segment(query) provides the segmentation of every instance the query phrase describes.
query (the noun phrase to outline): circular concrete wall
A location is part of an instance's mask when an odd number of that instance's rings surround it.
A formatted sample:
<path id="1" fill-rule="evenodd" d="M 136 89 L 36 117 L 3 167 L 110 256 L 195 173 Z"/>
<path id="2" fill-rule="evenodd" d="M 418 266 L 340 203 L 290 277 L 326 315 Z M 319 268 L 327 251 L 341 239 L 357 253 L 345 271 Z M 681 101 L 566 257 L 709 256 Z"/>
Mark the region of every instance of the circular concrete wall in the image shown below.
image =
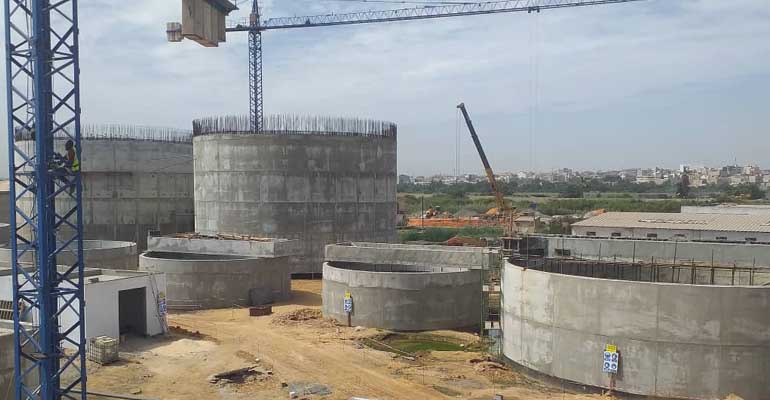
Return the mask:
<path id="1" fill-rule="evenodd" d="M 112 269 L 115 270 L 136 270 L 138 267 L 138 258 L 137 245 L 132 242 L 109 241 L 99 240 L 83 240 L 83 246 L 84 264 L 86 268 Z M 12 250 L 6 246 L 0 249 L 0 265 L 6 266 L 10 266 L 12 261 Z M 57 258 L 58 265 L 71 265 L 76 261 L 71 253 L 63 252 Z M 22 261 L 29 263 L 34 262 L 34 253 L 31 252 L 26 254 Z"/>
<path id="2" fill-rule="evenodd" d="M 314 134 L 314 130 L 300 132 L 291 130 L 259 135 L 234 133 L 202 133 L 194 138 L 195 170 L 195 231 L 207 234 L 225 233 L 244 234 L 302 240 L 305 254 L 292 261 L 292 273 L 321 272 L 324 245 L 346 241 L 366 241 L 393 242 L 396 238 L 396 224 L 397 145 L 395 129 L 393 124 L 388 130 L 377 133 L 332 133 Z"/>
<path id="3" fill-rule="evenodd" d="M 767 372 L 770 365 L 770 287 L 728 286 L 706 286 L 612 280 L 545 272 L 532 268 L 524 269 L 507 261 L 502 276 L 503 301 L 502 320 L 504 354 L 509 360 L 539 372 L 577 383 L 606 388 L 610 385 L 609 375 L 602 372 L 602 358 L 605 345 L 616 344 L 622 357 L 614 389 L 627 393 L 668 398 L 721 399 L 733 393 L 745 399 L 770 399 L 770 387 L 767 383 Z"/>
<path id="4" fill-rule="evenodd" d="M 226 308 L 234 305 L 247 306 L 254 302 L 261 303 L 284 300 L 290 297 L 291 289 L 290 274 L 287 267 L 287 257 L 267 258 L 245 258 L 236 256 L 157 252 L 148 252 L 140 255 L 139 270 L 164 273 L 167 281 L 167 297 L 170 307 L 203 308 Z"/>
<path id="5" fill-rule="evenodd" d="M 85 239 L 128 241 L 137 243 L 140 250 L 146 249 L 146 238 L 149 230 L 158 230 L 162 233 L 188 232 L 193 230 L 194 222 L 192 144 L 189 138 L 174 139 L 170 137 L 158 140 L 148 139 L 138 140 L 127 138 L 104 138 L 99 135 L 100 129 L 96 127 L 84 133 L 81 162 L 83 182 L 83 222 Z M 60 154 L 64 152 L 64 141 L 56 140 L 55 148 Z M 33 141 L 21 142 L 21 146 L 31 146 Z M 31 202 L 25 198 L 22 202 L 29 203 L 24 209 L 31 207 Z M 69 206 L 69 202 L 62 199 L 63 207 Z"/>
<path id="6" fill-rule="evenodd" d="M 479 270 L 408 265 L 391 265 L 338 262 L 326 262 L 323 268 L 323 315 L 347 324 L 347 314 L 344 309 L 345 294 L 350 292 L 353 302 L 352 325 L 402 331 L 415 331 L 465 328 L 479 325 L 481 318 L 481 275 Z"/>

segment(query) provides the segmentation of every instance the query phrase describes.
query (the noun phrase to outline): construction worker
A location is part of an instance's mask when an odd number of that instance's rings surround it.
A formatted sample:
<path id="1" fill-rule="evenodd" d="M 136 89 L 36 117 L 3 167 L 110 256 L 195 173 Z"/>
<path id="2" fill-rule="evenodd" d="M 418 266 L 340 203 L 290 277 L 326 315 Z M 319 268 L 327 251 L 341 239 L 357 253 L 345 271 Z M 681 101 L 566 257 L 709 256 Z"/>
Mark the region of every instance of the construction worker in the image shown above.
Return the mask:
<path id="1" fill-rule="evenodd" d="M 76 149 L 72 140 L 68 140 L 65 144 L 65 155 L 63 156 L 57 153 L 54 155 L 55 160 L 52 166 L 51 170 L 59 175 L 58 177 L 65 185 L 69 185 L 69 190 L 70 194 L 74 194 L 75 188 L 75 181 L 67 178 L 67 176 L 71 176 L 80 171 L 80 163 L 78 158 Z"/>

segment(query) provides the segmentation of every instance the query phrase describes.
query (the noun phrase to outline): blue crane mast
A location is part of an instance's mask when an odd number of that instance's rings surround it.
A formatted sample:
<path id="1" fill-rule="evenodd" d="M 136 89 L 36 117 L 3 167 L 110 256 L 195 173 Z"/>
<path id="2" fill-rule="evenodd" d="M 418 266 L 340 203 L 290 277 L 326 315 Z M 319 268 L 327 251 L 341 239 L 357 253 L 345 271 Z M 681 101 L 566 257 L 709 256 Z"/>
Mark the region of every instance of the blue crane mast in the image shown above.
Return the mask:
<path id="1" fill-rule="evenodd" d="M 86 399 L 86 382 L 83 257 L 82 195 L 81 172 L 56 151 L 56 142 L 72 141 L 77 160 L 81 160 L 78 0 L 3 0 L 5 28 L 7 119 L 11 212 L 10 216 L 14 307 L 14 326 L 15 398 L 41 400 Z M 261 19 L 258 0 L 253 0 L 249 21 L 228 25 L 226 32 L 249 32 L 250 114 L 252 132 L 263 131 L 262 32 L 270 30 L 403 21 L 510 12 L 537 12 L 541 10 L 628 2 L 641 0 L 523 0 L 495 1 L 301 17 Z M 68 252 L 75 261 L 69 265 L 59 266 L 56 257 Z M 72 312 L 75 318 L 62 318 L 65 312 Z M 21 262 L 31 257 L 34 261 L 31 265 Z"/>
<path id="2" fill-rule="evenodd" d="M 10 215 L 14 306 L 15 354 L 15 399 L 86 399 L 84 306 L 82 240 L 81 178 L 79 169 L 73 160 L 58 154 L 54 144 L 73 141 L 76 160 L 80 160 L 80 105 L 77 0 L 5 0 L 5 19 L 7 122 L 11 211 Z M 74 257 L 71 265 L 58 266 L 57 257 L 66 253 Z M 74 312 L 75 319 L 61 318 L 64 312 Z M 30 265 L 21 262 L 30 258 L 35 261 Z"/>

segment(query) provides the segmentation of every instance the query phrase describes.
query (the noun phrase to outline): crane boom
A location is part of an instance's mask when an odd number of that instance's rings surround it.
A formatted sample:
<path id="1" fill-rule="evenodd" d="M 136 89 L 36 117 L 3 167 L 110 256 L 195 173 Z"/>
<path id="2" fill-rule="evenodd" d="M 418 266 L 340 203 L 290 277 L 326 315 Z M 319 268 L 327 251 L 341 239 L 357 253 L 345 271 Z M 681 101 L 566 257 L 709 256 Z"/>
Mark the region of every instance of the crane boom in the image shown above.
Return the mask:
<path id="1" fill-rule="evenodd" d="M 538 12 L 542 10 L 632 2 L 645 0 L 504 0 L 436 6 L 429 6 L 384 10 L 375 10 L 347 13 L 305 16 L 269 18 L 262 22 L 256 27 L 259 31 L 359 24 L 392 22 L 489 14 L 519 12 Z M 228 21 L 227 32 L 234 32 L 251 31 L 255 28 L 249 20 Z"/>
<path id="2" fill-rule="evenodd" d="M 476 148 L 482 161 L 485 171 L 488 180 L 493 193 L 495 195 L 498 212 L 501 213 L 509 209 L 506 205 L 502 194 L 498 187 L 495 176 L 476 131 L 471 120 L 464 103 L 460 103 L 457 107 L 462 113 Z"/>

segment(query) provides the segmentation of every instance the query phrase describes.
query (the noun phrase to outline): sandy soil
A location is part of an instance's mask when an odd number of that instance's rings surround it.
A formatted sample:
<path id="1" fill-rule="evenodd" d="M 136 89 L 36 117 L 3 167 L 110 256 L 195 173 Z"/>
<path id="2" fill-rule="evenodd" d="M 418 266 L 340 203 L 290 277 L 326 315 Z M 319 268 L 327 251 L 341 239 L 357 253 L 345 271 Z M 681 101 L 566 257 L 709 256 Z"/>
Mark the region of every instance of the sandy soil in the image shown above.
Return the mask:
<path id="1" fill-rule="evenodd" d="M 490 400 L 496 394 L 503 394 L 506 400 L 535 400 L 550 399 L 583 400 L 609 397 L 571 393 L 559 387 L 549 386 L 497 366 L 469 362 L 484 355 L 471 352 L 429 352 L 411 360 L 361 346 L 359 339 L 380 334 L 378 330 L 341 327 L 324 320 L 291 321 L 286 319 L 287 314 L 303 308 L 320 309 L 321 281 L 293 281 L 293 296 L 290 301 L 273 306 L 273 316 L 249 317 L 246 309 L 202 311 L 170 315 L 169 324 L 179 328 L 165 338 L 132 338 L 122 345 L 120 362 L 107 366 L 89 365 L 89 390 L 128 394 L 159 399 L 289 399 L 289 389 L 306 383 L 323 385 L 331 391 L 324 399 L 348 399 L 354 396 L 371 399 L 445 399 L 452 398 Z M 252 366 L 255 373 L 241 381 L 211 383 L 214 374 Z M 471 343 L 477 340 L 473 334 L 438 332 L 444 335 L 450 334 Z M 317 395 L 300 395 L 300 399 L 322 398 Z"/>

